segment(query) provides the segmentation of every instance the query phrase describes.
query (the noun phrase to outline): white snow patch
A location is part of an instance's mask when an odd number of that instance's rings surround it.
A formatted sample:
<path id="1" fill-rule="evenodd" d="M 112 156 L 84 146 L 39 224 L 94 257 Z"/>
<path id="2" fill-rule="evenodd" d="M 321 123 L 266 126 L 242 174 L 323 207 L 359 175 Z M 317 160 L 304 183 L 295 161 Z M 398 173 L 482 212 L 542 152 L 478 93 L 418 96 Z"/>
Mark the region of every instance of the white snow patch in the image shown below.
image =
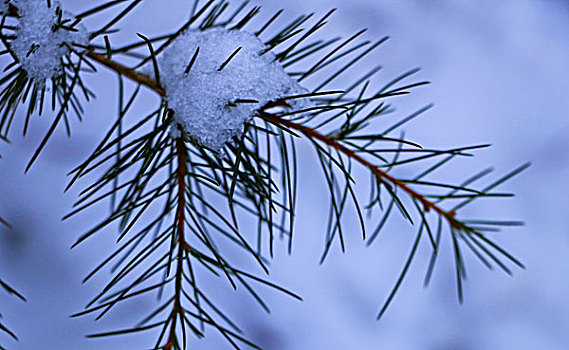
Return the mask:
<path id="1" fill-rule="evenodd" d="M 58 17 L 56 9 L 61 7 L 58 1 L 51 1 L 51 8 L 48 7 L 46 0 L 12 0 L 13 4 L 18 7 L 18 12 L 20 17 L 16 37 L 11 44 L 11 48 L 20 61 L 22 67 L 37 84 L 43 85 L 49 79 L 62 73 L 61 58 L 71 52 L 67 45 L 72 46 L 72 42 L 84 45 L 88 45 L 88 32 L 80 25 L 74 26 L 79 31 L 72 31 L 60 28 L 53 32 L 53 26 L 58 23 Z M 63 11 L 63 19 L 71 18 L 73 22 L 74 17 Z"/>
<path id="2" fill-rule="evenodd" d="M 308 91 L 286 73 L 281 65 L 275 62 L 273 53 L 260 54 L 267 48 L 257 37 L 248 32 L 218 28 L 203 30 L 190 30 L 175 40 L 158 58 L 161 83 L 166 91 L 168 106 L 174 113 L 173 131 L 179 126 L 203 146 L 218 151 L 235 136 L 241 135 L 244 129 L 244 124 L 255 116 L 255 111 L 267 103 L 283 97 L 307 93 Z M 306 100 L 299 99 L 290 101 L 292 110 L 303 108 L 308 104 Z M 200 51 L 188 75 L 184 73 L 198 47 Z M 242 48 L 221 71 L 219 69 L 236 50 Z M 259 102 L 251 103 L 234 103 L 239 100 L 254 100 Z M 153 75 L 153 66 L 146 67 L 146 73 Z"/>

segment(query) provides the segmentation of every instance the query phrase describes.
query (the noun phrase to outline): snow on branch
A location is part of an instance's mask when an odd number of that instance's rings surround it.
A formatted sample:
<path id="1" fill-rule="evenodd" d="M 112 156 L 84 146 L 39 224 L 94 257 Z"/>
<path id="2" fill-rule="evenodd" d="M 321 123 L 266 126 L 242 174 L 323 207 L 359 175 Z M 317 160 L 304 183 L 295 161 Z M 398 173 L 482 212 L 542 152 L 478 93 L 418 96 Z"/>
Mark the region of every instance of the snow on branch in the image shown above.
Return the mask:
<path id="1" fill-rule="evenodd" d="M 204 31 L 194 30 L 189 31 L 177 38 L 163 53 L 158 59 L 160 80 L 166 91 L 166 99 L 169 108 L 173 111 L 174 123 L 178 125 L 200 144 L 218 152 L 231 139 L 242 134 L 245 123 L 255 116 L 257 110 L 269 102 L 288 96 L 308 93 L 297 81 L 290 77 L 276 61 L 273 53 L 267 51 L 266 46 L 254 35 L 248 32 L 223 28 L 212 28 Z M 299 109 L 306 105 L 307 101 L 295 100 L 291 108 Z M 177 128 L 172 128 L 175 137 L 179 132 Z M 154 71 L 150 68 L 149 75 Z"/>
<path id="2" fill-rule="evenodd" d="M 16 33 L 16 37 L 11 44 L 11 48 L 30 78 L 40 85 L 44 85 L 46 80 L 62 74 L 62 58 L 71 53 L 71 48 L 77 44 L 84 46 L 89 44 L 88 34 L 73 16 L 62 10 L 58 1 L 52 1 L 50 5 L 45 1 L 35 0 L 15 0 L 10 3 L 18 7 L 19 23 Z M 4 10 L 7 4 L 3 2 L 0 9 Z"/>

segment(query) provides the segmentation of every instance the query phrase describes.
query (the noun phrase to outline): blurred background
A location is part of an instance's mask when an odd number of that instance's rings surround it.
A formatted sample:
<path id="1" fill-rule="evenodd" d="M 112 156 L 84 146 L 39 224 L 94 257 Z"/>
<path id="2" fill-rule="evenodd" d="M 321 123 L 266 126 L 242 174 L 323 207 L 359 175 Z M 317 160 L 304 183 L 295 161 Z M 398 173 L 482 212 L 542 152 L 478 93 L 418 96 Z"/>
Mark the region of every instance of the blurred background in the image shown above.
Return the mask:
<path id="1" fill-rule="evenodd" d="M 478 152 L 476 157 L 440 172 L 443 179 L 463 178 L 492 164 L 502 174 L 530 160 L 533 167 L 500 189 L 518 194 L 514 199 L 484 200 L 469 209 L 470 216 L 525 220 L 526 227 L 505 229 L 495 239 L 525 263 L 527 270 L 514 270 L 513 277 L 485 269 L 474 256 L 467 254 L 467 279 L 464 305 L 457 304 L 450 240 L 444 236 L 441 256 L 428 289 L 421 287 L 430 252 L 427 244 L 423 244 L 403 286 L 382 321 L 374 320 L 406 260 L 415 230 L 395 219 L 372 246 L 366 249 L 357 230 L 350 234 L 345 255 L 336 248 L 323 266 L 318 264 L 324 243 L 328 196 L 309 144 L 303 143 L 299 151 L 300 180 L 295 242 L 292 256 L 287 255 L 285 242 L 278 244 L 269 279 L 303 296 L 303 303 L 269 290 L 261 291 L 273 310 L 269 316 L 247 296 L 226 291 L 213 291 L 251 339 L 268 350 L 376 349 L 468 350 L 473 349 L 566 349 L 569 342 L 569 276 L 566 270 L 569 265 L 569 117 L 569 7 L 566 1 L 529 0 L 477 1 L 445 0 L 437 1 L 319 0 L 262 1 L 266 19 L 283 6 L 289 18 L 307 12 L 323 13 L 332 8 L 339 8 L 325 32 L 331 36 L 348 36 L 363 28 L 369 28 L 366 38 L 374 40 L 388 34 L 391 39 L 352 74 L 357 75 L 379 62 L 384 68 L 375 80 L 384 83 L 410 68 L 423 67 L 418 77 L 433 83 L 393 102 L 402 117 L 433 101 L 435 108 L 405 127 L 407 137 L 425 146 L 442 148 L 491 142 L 492 148 Z M 75 124 L 71 141 L 60 129 L 30 172 L 24 176 L 24 168 L 48 125 L 36 119 L 26 140 L 14 132 L 11 145 L 0 144 L 0 214 L 11 222 L 13 229 L 0 228 L 0 276 L 28 297 L 27 305 L 0 294 L 3 318 L 20 337 L 18 343 L 0 337 L 9 349 L 145 349 L 153 346 L 156 334 L 93 340 L 83 337 L 92 332 L 131 326 L 156 303 L 153 298 L 131 301 L 108 319 L 95 323 L 91 317 L 72 319 L 68 316 L 81 310 L 106 279 L 101 275 L 92 283 L 81 286 L 81 280 L 112 248 L 112 241 L 98 238 L 71 252 L 69 248 L 76 238 L 106 212 L 102 209 L 68 222 L 60 221 L 75 200 L 79 190 L 63 193 L 67 180 L 66 173 L 86 157 L 101 138 L 116 112 L 116 78 L 101 68 L 101 74 L 88 78 L 98 100 L 86 106 L 85 122 Z M 136 40 L 136 31 L 149 36 L 171 31 L 188 16 L 190 0 L 145 0 L 132 16 L 119 25 L 123 32 L 113 43 Z M 191 341 L 191 349 L 230 349 L 229 345 L 211 329 L 205 339 Z M 93 6 L 92 1 L 61 0 L 65 8 L 75 13 Z M 141 113 L 157 103 L 151 99 L 136 106 Z M 357 220 L 353 212 L 347 223 Z"/>

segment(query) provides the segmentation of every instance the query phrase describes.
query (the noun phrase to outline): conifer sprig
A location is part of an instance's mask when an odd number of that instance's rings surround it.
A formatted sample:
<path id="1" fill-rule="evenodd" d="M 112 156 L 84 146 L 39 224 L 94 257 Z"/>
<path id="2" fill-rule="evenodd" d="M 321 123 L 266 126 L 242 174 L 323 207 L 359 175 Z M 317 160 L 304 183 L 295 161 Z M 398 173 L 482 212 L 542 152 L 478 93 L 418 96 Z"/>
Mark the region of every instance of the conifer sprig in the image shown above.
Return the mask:
<path id="1" fill-rule="evenodd" d="M 66 111 L 79 103 L 74 90 L 82 91 L 87 100 L 92 94 L 80 78 L 81 67 L 105 66 L 117 74 L 119 83 L 117 119 L 91 155 L 70 173 L 70 187 L 79 180 L 88 181 L 68 219 L 105 200 L 111 201 L 111 213 L 78 238 L 75 246 L 110 227 L 118 227 L 117 249 L 89 273 L 84 283 L 106 268 L 112 272 L 112 279 L 77 316 L 96 314 L 97 320 L 125 301 L 152 293 L 160 295 L 159 305 L 134 327 L 91 335 L 97 337 L 153 331 L 158 335 L 154 349 L 186 349 L 190 334 L 202 339 L 207 325 L 221 334 L 234 348 L 255 347 L 203 286 L 200 277 L 207 273 L 235 289 L 244 288 L 263 310 L 270 311 L 255 286 L 264 285 L 300 300 L 297 295 L 257 275 L 268 274 L 268 263 L 278 239 L 287 239 L 288 252 L 292 252 L 298 168 L 296 146 L 304 138 L 314 147 L 330 197 L 329 219 L 321 263 L 336 244 L 345 251 L 344 217 L 349 207 L 353 207 L 368 245 L 375 241 L 389 219 L 397 212 L 418 229 L 408 258 L 399 277 L 377 316 L 382 316 L 400 288 L 422 241 L 433 249 L 424 284 L 428 285 L 439 253 L 443 232 L 449 232 L 455 261 L 458 297 L 462 301 L 462 282 L 466 275 L 464 249 L 470 250 L 488 269 L 496 266 L 511 274 L 510 265 L 524 266 L 486 235 L 502 226 L 514 226 L 519 222 L 463 218 L 461 210 L 475 199 L 512 196 L 494 189 L 526 168 L 527 164 L 480 188 L 471 186 L 491 172 L 486 170 L 458 184 L 435 181 L 431 175 L 456 158 L 469 157 L 484 145 L 436 149 L 424 148 L 405 137 L 401 127 L 428 111 L 431 104 L 378 129 L 393 111 L 391 100 L 429 82 L 406 82 L 419 70 L 413 69 L 374 89 L 374 77 L 381 68 L 376 66 L 344 87 L 336 82 L 348 78 L 350 70 L 386 42 L 387 36 L 374 42 L 365 39 L 365 29 L 347 38 L 315 39 L 334 11 L 317 18 L 314 14 L 302 15 L 278 29 L 276 24 L 282 10 L 256 25 L 261 9 L 243 2 L 233 10 L 228 1 L 194 1 L 188 21 L 171 34 L 149 38 L 139 33 L 141 40 L 116 48 L 111 43 L 116 24 L 131 13 L 142 1 L 108 1 L 75 17 L 79 20 L 117 8 L 117 15 L 91 34 L 89 46 L 76 53 L 75 63 L 66 69 L 65 82 L 53 81 L 54 92 L 60 90 L 60 109 L 52 126 L 31 162 L 35 159 L 61 120 L 67 121 Z M 270 54 L 298 81 L 311 89 L 307 93 L 276 99 L 259 108 L 241 136 L 236 137 L 219 152 L 206 148 L 174 122 L 174 111 L 168 108 L 168 93 L 161 83 L 158 57 L 188 30 L 207 30 L 213 27 L 252 32 L 267 45 L 262 55 Z M 0 111 L 9 111 L 5 124 L 10 125 L 17 106 L 34 84 L 24 76 L 17 82 L 19 65 L 16 61 L 0 82 L 6 88 L 0 98 Z M 158 95 L 157 109 L 143 117 L 131 114 L 143 86 Z M 370 189 L 365 203 L 353 175 L 355 166 L 365 168 L 370 174 Z M 257 272 L 247 272 L 228 258 L 243 253 L 254 260 Z M 10 28 L 4 20 L 17 17 L 17 9 L 11 7 L 2 23 L 2 38 L 9 54 Z M 239 225 L 246 216 L 258 221 L 256 233 L 243 232 Z M 188 52 L 186 74 L 192 74 L 192 67 L 202 51 Z M 229 103 L 228 108 L 259 102 L 245 96 Z M 288 108 L 298 99 L 309 100 L 311 104 L 300 110 Z M 400 177 L 399 169 L 414 166 L 414 177 Z M 154 78 L 142 73 L 139 68 L 152 63 Z M 222 71 L 241 50 L 237 48 L 218 69 Z M 120 62 L 126 57 L 140 60 L 132 68 Z M 365 213 L 379 219 L 370 228 Z M 26 120 L 37 109 L 31 101 Z M 137 84 L 134 89 L 128 90 L 125 78 Z M 40 90 L 30 101 L 43 98 Z"/>

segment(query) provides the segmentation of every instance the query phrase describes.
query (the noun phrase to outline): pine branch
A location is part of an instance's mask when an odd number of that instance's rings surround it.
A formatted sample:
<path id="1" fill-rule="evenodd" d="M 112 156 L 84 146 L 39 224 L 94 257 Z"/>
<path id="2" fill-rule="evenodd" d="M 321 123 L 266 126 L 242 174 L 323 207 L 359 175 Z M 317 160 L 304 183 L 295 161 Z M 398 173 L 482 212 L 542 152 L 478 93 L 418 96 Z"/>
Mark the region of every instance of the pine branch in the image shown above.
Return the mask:
<path id="1" fill-rule="evenodd" d="M 278 118 L 264 111 L 275 106 L 281 105 L 286 102 L 282 100 L 280 101 L 275 101 L 259 109 L 259 115 L 274 124 L 284 126 L 291 129 L 300 131 L 310 138 L 316 139 L 338 150 L 350 158 L 355 160 L 370 170 L 377 177 L 377 181 L 380 183 L 384 180 L 401 189 L 423 205 L 425 211 L 432 209 L 448 221 L 453 228 L 457 228 L 461 225 L 455 218 L 455 212 L 451 211 L 445 211 L 436 204 L 425 198 L 425 196 L 412 189 L 405 183 L 383 171 L 377 166 L 368 161 L 330 137 L 322 134 L 313 129 L 282 118 Z M 94 59 L 105 66 L 139 84 L 146 86 L 161 96 L 166 96 L 165 90 L 161 87 L 152 79 L 144 74 L 135 71 L 109 59 L 103 55 L 90 52 L 86 55 Z"/>
<path id="2" fill-rule="evenodd" d="M 347 156 L 357 161 L 374 173 L 378 181 L 386 180 L 396 187 L 400 188 L 423 205 L 426 211 L 432 209 L 447 220 L 452 227 L 456 227 L 460 224 L 454 219 L 455 213 L 450 211 L 448 212 L 442 209 L 433 202 L 426 199 L 425 196 L 412 189 L 403 182 L 383 171 L 376 165 L 371 163 L 330 137 L 322 134 L 313 129 L 293 122 L 285 119 L 276 117 L 264 111 L 283 104 L 286 100 L 275 101 L 259 109 L 259 115 L 274 124 L 284 126 L 291 129 L 300 131 L 310 138 L 319 140 L 343 153 Z M 161 87 L 152 79 L 146 75 L 133 70 L 109 59 L 106 56 L 90 52 L 86 55 L 119 74 L 123 75 L 128 78 L 137 83 L 145 86 L 152 90 L 161 96 L 166 96 L 165 90 Z"/>
<path id="3" fill-rule="evenodd" d="M 327 135 L 321 133 L 314 128 L 283 118 L 287 114 L 275 115 L 265 112 L 271 108 L 288 105 L 287 99 L 283 99 L 269 103 L 258 110 L 258 114 L 261 118 L 272 124 L 289 132 L 295 130 L 301 132 L 310 139 L 319 141 L 369 169 L 375 178 L 379 189 L 383 184 L 393 197 L 393 201 L 410 221 L 411 217 L 395 193 L 395 189 L 400 189 L 421 205 L 423 209 L 417 208 L 421 214 L 432 210 L 447 221 L 452 229 L 469 233 L 476 233 L 475 229 L 470 228 L 469 224 L 456 219 L 456 214 L 454 210 L 446 211 L 435 201 L 428 200 L 431 196 L 419 192 L 408 185 L 412 183 L 433 186 L 448 186 L 443 184 L 422 182 L 415 180 L 401 180 L 391 175 L 357 153 L 364 149 L 352 150 L 357 146 L 349 140 L 356 140 L 375 139 L 373 135 L 367 136 L 347 137 L 361 126 L 372 114 L 353 125 L 345 124 L 339 132 Z M 165 96 L 166 91 L 149 77 L 135 71 L 109 59 L 103 55 L 88 52 L 88 57 L 92 58 L 109 68 L 141 85 L 146 86 L 161 96 Z M 361 99 L 357 101 L 347 103 L 343 105 L 351 109 L 384 96 L 389 96 L 402 90 L 399 88 L 395 90 L 387 91 L 388 87 L 395 82 L 390 82 L 381 92 L 375 95 L 373 99 Z M 444 154 L 461 155 L 464 148 L 444 152 L 435 151 L 430 154 L 401 162 L 392 162 L 390 167 L 401 164 Z M 430 233 L 430 228 L 423 215 L 423 225 L 429 233 L 429 237 L 435 251 L 438 245 Z M 417 116 L 425 109 L 409 117 L 387 130 L 392 130 Z M 470 199 L 490 194 L 474 191 Z M 454 193 L 448 195 L 444 198 L 459 198 Z M 382 314 L 394 295 L 391 295 L 383 309 Z M 455 190 L 471 191 L 468 188 L 456 187 Z M 316 108 L 316 115 L 324 109 Z M 338 221 L 341 212 L 336 210 Z M 381 139 L 389 140 L 389 138 L 382 136 Z M 373 237 L 374 238 L 380 228 L 379 227 Z M 456 255 L 458 259 L 462 259 L 460 255 Z M 396 152 L 405 151 L 400 149 Z M 383 150 L 389 152 L 394 150 Z M 440 197 L 439 202 L 444 197 Z M 357 206 L 357 201 L 353 199 Z M 384 218 L 388 216 L 388 211 Z"/>
<path id="4" fill-rule="evenodd" d="M 526 164 L 480 190 L 470 185 L 488 173 L 483 172 L 457 185 L 430 180 L 429 175 L 456 157 L 470 157 L 474 151 L 488 146 L 484 145 L 430 150 L 393 133 L 431 108 L 430 104 L 388 126 L 382 131 L 366 132 L 377 118 L 393 111 L 388 101 L 428 82 L 403 83 L 419 69 L 409 70 L 372 92 L 370 79 L 381 67 L 375 67 L 344 89 L 322 90 L 386 41 L 387 36 L 375 42 L 362 39 L 365 29 L 343 40 L 338 38 L 308 42 L 328 21 L 332 10 L 307 27 L 314 14 L 300 16 L 279 30 L 272 30 L 280 11 L 255 30 L 248 30 L 254 49 L 234 41 L 215 65 L 217 75 L 233 70 L 247 51 L 282 67 L 285 81 L 294 86 L 268 97 L 231 95 L 220 108 L 224 115 L 251 108 L 241 129 L 219 142 L 208 144 L 184 125 L 186 116 L 175 107 L 174 94 L 195 88 L 185 80 L 173 90 L 166 72 L 161 71 L 162 59 L 190 30 L 202 38 L 218 29 L 230 37 L 253 24 L 261 9 L 245 2 L 229 15 L 229 2 L 210 0 L 200 7 L 194 0 L 189 20 L 171 34 L 152 37 L 137 34 L 143 40 L 114 49 L 110 38 L 116 24 L 132 12 L 141 1 L 109 0 L 71 19 L 57 20 L 57 30 L 76 31 L 80 20 L 123 4 L 127 6 L 89 36 L 88 46 L 65 43 L 71 52 L 62 59 L 63 75 L 52 78 L 52 108 L 60 104 L 54 122 L 32 159 L 30 166 L 62 120 L 70 133 L 67 109 L 74 109 L 80 118 L 82 111 L 75 89 L 88 100 L 92 95 L 81 78 L 82 66 L 95 73 L 97 63 L 118 74 L 119 85 L 117 119 L 91 155 L 71 173 L 70 187 L 78 180 L 94 174 L 100 174 L 84 191 L 65 220 L 104 200 L 111 200 L 111 213 L 78 238 L 74 247 L 111 225 L 118 226 L 117 248 L 85 278 L 85 282 L 107 266 L 114 276 L 77 316 L 96 313 L 99 320 L 118 304 L 147 293 L 172 294 L 133 328 L 90 335 L 96 337 L 160 330 L 155 348 L 166 350 L 186 349 L 188 331 L 202 339 L 206 325 L 213 327 L 237 350 L 241 344 L 259 348 L 240 335 L 240 330 L 203 291 L 196 278 L 196 269 L 207 271 L 225 281 L 234 289 L 241 285 L 266 312 L 270 309 L 251 284 L 251 280 L 300 300 L 296 294 L 230 264 L 216 242 L 223 238 L 235 248 L 254 258 L 262 272 L 268 273 L 262 233 L 268 233 L 268 253 L 272 257 L 275 236 L 287 237 L 289 254 L 292 248 L 297 179 L 296 138 L 303 135 L 315 149 L 330 197 L 330 210 L 322 263 L 336 240 L 345 249 L 343 218 L 351 202 L 357 214 L 364 241 L 371 245 L 396 210 L 411 223 L 421 222 L 403 270 L 377 317 L 384 314 L 409 271 L 423 237 L 433 250 L 424 284 L 429 282 L 438 253 L 443 223 L 448 224 L 454 252 L 458 295 L 461 302 L 465 268 L 463 246 L 469 249 L 488 269 L 496 265 L 511 274 L 507 261 L 523 268 L 521 263 L 485 235 L 499 227 L 517 225 L 515 221 L 459 218 L 455 213 L 478 198 L 511 196 L 493 190 L 526 168 Z M 4 22 L 18 17 L 18 8 L 11 6 L 2 21 L 0 38 L 13 60 L 0 82 L 5 88 L 0 94 L 0 137 L 6 137 L 18 105 L 30 94 L 24 133 L 30 116 L 39 109 L 41 115 L 46 89 L 31 80 L 11 46 L 16 28 Z M 128 125 L 125 120 L 143 85 L 161 98 L 158 109 Z M 363 205 L 358 197 L 352 172 L 354 163 L 368 169 L 371 181 L 369 204 Z M 175 58 L 185 62 L 183 80 L 201 69 L 200 60 L 212 53 L 200 46 Z M 256 248 L 238 227 L 241 215 L 250 215 L 258 220 Z M 363 211 L 378 208 L 382 215 L 372 234 L 368 236 Z M 429 165 L 414 177 L 400 178 L 393 172 L 410 164 Z M 123 55 L 140 59 L 134 67 L 128 67 L 115 58 Z M 127 98 L 124 78 L 136 83 L 136 89 Z M 153 77 L 137 70 L 152 62 Z M 309 79 L 318 79 L 311 93 L 298 83 L 309 85 Z M 438 225 L 435 231 L 428 213 L 435 213 Z M 270 30 L 274 31 L 267 40 L 259 38 Z M 227 207 L 219 206 L 214 199 L 225 200 Z M 254 86 L 241 77 L 237 83 Z M 208 49 L 217 53 L 218 41 Z M 309 57 L 314 64 L 303 65 Z M 180 96 L 186 105 L 188 96 Z M 139 53 L 146 47 L 148 54 Z"/>
<path id="5" fill-rule="evenodd" d="M 383 187 L 393 199 L 381 222 L 370 239 L 369 243 L 374 240 L 391 212 L 392 206 L 396 206 L 407 219 L 412 221 L 412 216 L 398 195 L 398 191 L 408 195 L 421 217 L 421 232 L 425 231 L 436 255 L 440 239 L 440 223 L 437 238 L 434 237 L 426 215 L 431 210 L 448 223 L 452 232 L 453 242 L 456 236 L 461 237 L 470 249 L 476 249 L 471 240 L 477 244 L 482 243 L 469 237 L 481 235 L 471 222 L 461 221 L 456 218 L 455 210 L 445 210 L 439 205 L 443 201 L 468 196 L 468 200 L 478 197 L 500 195 L 458 186 L 419 180 L 456 156 L 470 156 L 466 151 L 486 146 L 464 147 L 444 151 L 420 149 L 371 149 L 371 145 L 380 141 L 395 142 L 401 145 L 405 144 L 415 147 L 419 146 L 402 138 L 389 137 L 385 135 L 420 115 L 431 106 L 426 107 L 389 127 L 381 134 L 364 135 L 355 133 L 366 127 L 369 121 L 374 117 L 389 111 L 388 105 L 381 103 L 368 114 L 356 121 L 356 117 L 372 102 L 390 97 L 408 93 L 408 89 L 425 84 L 424 82 L 398 87 L 393 86 L 417 71 L 412 70 L 391 81 L 370 97 L 365 97 L 366 83 L 357 99 L 346 99 L 347 94 L 364 81 L 365 77 L 337 97 L 332 98 L 318 92 L 301 96 L 292 96 L 273 101 L 259 108 L 257 115 L 268 124 L 266 129 L 254 128 L 252 144 L 258 143 L 257 131 L 267 132 L 267 137 L 273 133 L 269 125 L 276 127 L 283 141 L 282 156 L 285 173 L 283 184 L 285 188 L 292 188 L 288 164 L 287 147 L 284 141 L 286 134 L 294 135 L 295 131 L 305 135 L 314 144 L 324 168 L 331 195 L 331 215 L 336 217 L 335 223 L 329 227 L 326 249 L 323 256 L 324 259 L 337 232 L 343 249 L 343 237 L 340 219 L 344 211 L 346 200 L 350 195 L 357 208 L 365 238 L 365 228 L 357 199 L 351 186 L 352 181 L 350 171 L 341 155 L 345 156 L 349 166 L 353 161 L 367 168 L 375 180 L 373 199 L 368 208 L 374 203 L 381 205 L 380 191 Z M 259 222 L 267 222 L 271 232 L 271 255 L 272 253 L 272 209 L 262 215 L 264 210 L 255 199 L 248 194 L 248 187 L 257 188 L 258 192 L 266 194 L 272 207 L 271 190 L 265 192 L 262 186 L 258 187 L 258 179 L 251 182 L 237 170 L 245 160 L 243 140 L 238 143 L 238 150 L 228 145 L 235 157 L 234 161 L 228 161 L 229 171 L 218 165 L 213 165 L 218 162 L 208 157 L 200 150 L 200 157 L 204 157 L 212 168 L 218 168 L 222 174 L 221 178 L 213 172 L 214 183 L 218 186 L 222 185 L 228 198 L 232 217 L 236 226 L 234 208 L 233 194 L 236 185 L 243 191 L 243 195 L 255 202 Z M 150 77 L 110 59 L 110 55 L 105 55 L 89 51 L 86 56 L 140 85 L 145 86 L 164 98 L 167 94 L 166 90 Z M 445 154 L 450 156 L 413 179 L 400 179 L 388 173 L 391 168 L 440 156 Z M 318 64 L 299 75 L 302 79 L 311 76 L 323 68 L 365 46 L 365 43 L 342 51 L 344 47 L 357 38 L 361 32 L 342 43 L 320 60 Z M 174 302 L 174 306 L 168 321 L 170 329 L 165 349 L 177 347 L 176 322 L 178 316 L 182 319 L 183 310 L 179 304 L 180 293 L 184 288 L 176 282 Z M 320 102 L 314 107 L 290 113 L 278 112 L 274 114 L 268 111 L 274 108 L 286 108 L 292 100 L 307 97 Z M 269 41 L 269 47 L 275 48 L 296 34 L 295 29 L 308 18 L 301 17 Z M 295 51 L 294 49 L 304 38 L 283 51 L 277 57 L 285 63 L 291 58 L 302 59 L 298 54 L 312 47 L 308 45 Z M 415 190 L 411 185 L 454 189 L 445 196 L 432 195 Z M 318 130 L 336 119 L 346 114 L 346 120 L 338 131 L 330 133 L 324 133 Z M 321 88 L 384 41 L 384 38 L 346 65 L 319 87 Z M 383 307 L 379 315 L 383 314 L 399 287 L 413 259 L 412 253 L 399 280 Z M 344 174 L 347 186 L 335 196 L 338 184 L 334 174 L 334 168 L 340 169 Z M 308 126 L 308 122 L 325 113 L 333 112 L 336 108 L 341 111 L 327 118 L 314 127 Z M 207 23 L 201 30 L 214 25 L 216 14 L 221 8 L 214 7 L 206 19 Z M 399 154 L 420 151 L 427 154 L 398 161 Z M 178 261 L 176 269 L 176 281 L 183 275 L 183 266 L 180 265 L 181 247 L 178 245 Z M 463 270 L 462 255 L 455 244 L 456 266 Z M 482 251 L 499 265 L 505 267 L 486 247 L 480 246 Z M 381 154 L 395 152 L 395 159 L 389 163 Z M 157 51 L 163 51 L 180 32 L 167 40 Z M 152 60 L 157 70 L 156 59 L 151 48 L 151 54 L 143 62 Z M 364 158 L 364 154 L 385 163 L 381 165 Z M 335 158 L 332 153 L 318 145 L 316 141 L 338 153 Z M 464 274 L 458 273 L 458 290 L 461 297 L 461 280 Z M 249 157 L 257 157 L 258 150 L 245 153 Z M 175 142 L 178 150 L 184 143 L 179 137 Z M 228 186 L 225 172 L 232 172 L 230 184 Z M 194 55 L 187 70 L 191 69 L 199 48 Z M 486 261 L 481 252 L 474 250 L 478 257 Z M 290 192 L 284 192 L 290 201 L 294 195 Z M 206 217 L 200 215 L 199 219 L 212 224 Z M 225 62 L 229 61 L 241 48 L 237 49 Z M 287 206 L 290 210 L 295 206 L 292 200 Z M 413 253 L 419 241 L 420 233 L 413 247 Z M 507 259 L 512 258 L 506 252 L 500 251 Z M 235 103 L 249 103 L 248 100 L 239 100 Z M 149 46 L 151 39 L 144 39 Z M 178 226 L 178 233 L 184 228 Z M 220 266 L 226 272 L 223 262 Z M 249 249 L 243 240 L 244 248 Z M 318 23 L 313 29 L 320 28 Z M 180 220 L 180 213 L 175 216 Z M 292 221 L 290 227 L 292 233 Z"/>

